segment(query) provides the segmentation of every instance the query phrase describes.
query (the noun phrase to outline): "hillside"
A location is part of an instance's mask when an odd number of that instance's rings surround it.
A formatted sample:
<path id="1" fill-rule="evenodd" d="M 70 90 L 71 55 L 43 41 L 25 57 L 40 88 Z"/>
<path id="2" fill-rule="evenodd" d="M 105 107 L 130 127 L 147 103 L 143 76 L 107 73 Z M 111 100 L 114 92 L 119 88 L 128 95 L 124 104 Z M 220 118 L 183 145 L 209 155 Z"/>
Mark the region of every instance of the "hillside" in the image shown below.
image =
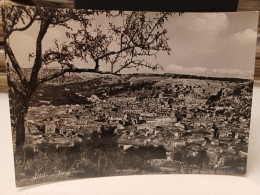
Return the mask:
<path id="1" fill-rule="evenodd" d="M 114 96 L 122 94 L 126 94 L 136 93 L 140 96 L 155 96 L 162 91 L 166 90 L 166 86 L 171 86 L 172 89 L 182 86 L 187 86 L 186 93 L 193 93 L 193 96 L 205 94 L 203 95 L 207 97 L 213 94 L 216 94 L 220 88 L 229 88 L 233 90 L 240 86 L 248 85 L 252 82 L 242 79 L 215 78 L 211 78 L 188 75 L 176 75 L 172 74 L 156 75 L 152 74 L 148 75 L 144 74 L 120 75 L 107 74 L 85 73 L 78 73 L 76 74 L 67 74 L 64 76 L 51 81 L 40 86 L 31 101 L 31 104 L 39 106 L 44 102 L 57 106 L 57 105 L 72 104 L 89 104 L 87 98 L 93 95 L 97 95 L 99 98 L 104 99 L 109 96 Z M 192 89 L 198 88 L 197 93 Z"/>

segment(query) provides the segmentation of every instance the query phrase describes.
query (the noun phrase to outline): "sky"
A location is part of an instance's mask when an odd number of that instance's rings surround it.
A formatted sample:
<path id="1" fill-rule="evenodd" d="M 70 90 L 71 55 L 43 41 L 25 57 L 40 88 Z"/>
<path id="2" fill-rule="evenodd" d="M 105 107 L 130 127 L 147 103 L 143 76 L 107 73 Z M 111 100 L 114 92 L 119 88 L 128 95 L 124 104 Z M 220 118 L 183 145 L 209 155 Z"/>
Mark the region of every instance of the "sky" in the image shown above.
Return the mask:
<path id="1" fill-rule="evenodd" d="M 235 13 L 185 13 L 181 15 L 173 14 L 164 25 L 169 39 L 168 44 L 172 50 L 170 56 L 163 52 L 159 52 L 156 58 L 144 58 L 149 62 L 158 63 L 162 66 L 164 70 L 153 71 L 146 68 L 140 68 L 138 73 L 167 73 L 186 74 L 217 77 L 228 77 L 252 79 L 254 72 L 255 55 L 257 32 L 258 12 L 239 12 Z M 31 67 L 34 60 L 28 61 L 29 53 L 35 51 L 35 42 L 39 28 L 38 23 L 34 23 L 28 30 L 21 32 L 16 32 L 11 35 L 9 42 L 14 51 L 17 59 L 20 63 L 22 67 Z M 53 40 L 57 39 L 61 42 L 66 42 L 67 38 L 63 27 L 56 27 L 48 30 L 43 42 L 43 50 L 47 49 L 53 44 Z M 102 25 L 105 29 L 109 20 L 105 17 L 101 15 L 95 16 L 96 25 Z M 78 68 L 92 68 L 93 63 L 85 62 L 78 59 L 73 61 Z M 126 69 L 119 73 L 136 73 L 136 69 Z M 110 67 L 103 63 L 100 69 L 108 71 Z M 69 24 L 74 30 L 78 28 L 77 24 L 70 22 Z M 121 23 L 122 20 L 118 19 L 111 22 Z M 152 12 L 147 15 L 152 17 L 155 13 Z M 57 67 L 57 64 L 52 65 Z"/>

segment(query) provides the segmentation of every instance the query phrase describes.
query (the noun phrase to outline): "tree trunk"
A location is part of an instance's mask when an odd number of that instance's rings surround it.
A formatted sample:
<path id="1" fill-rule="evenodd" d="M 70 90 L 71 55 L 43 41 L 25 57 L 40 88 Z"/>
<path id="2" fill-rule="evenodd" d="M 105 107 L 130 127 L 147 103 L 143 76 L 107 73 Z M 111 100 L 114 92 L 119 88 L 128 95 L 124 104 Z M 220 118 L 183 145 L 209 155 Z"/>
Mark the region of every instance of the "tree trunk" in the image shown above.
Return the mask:
<path id="1" fill-rule="evenodd" d="M 28 96 L 24 97 L 21 97 L 17 98 L 17 103 L 13 105 L 14 107 L 14 111 L 13 120 L 15 121 L 15 125 L 14 129 L 16 134 L 16 154 L 20 155 L 23 151 L 23 147 L 25 142 L 25 125 L 24 127 L 25 118 L 27 114 L 29 105 L 30 97 Z"/>
<path id="2" fill-rule="evenodd" d="M 21 114 L 22 115 L 17 116 L 16 122 L 15 126 L 16 124 L 15 130 L 16 128 L 16 153 L 21 153 L 23 151 L 23 147 L 25 142 L 25 128 L 24 123 L 25 119 L 24 121 L 25 116 Z"/>
<path id="3" fill-rule="evenodd" d="M 112 74 L 114 70 L 112 69 L 114 69 L 114 65 L 112 63 L 111 65 L 111 72 Z"/>
<path id="4" fill-rule="evenodd" d="M 17 118 L 16 123 L 16 151 L 18 152 L 22 150 L 25 140 L 25 135 L 24 120 L 24 116 L 21 115 Z"/>
<path id="5" fill-rule="evenodd" d="M 98 72 L 99 70 L 99 60 L 96 60 L 95 63 L 96 63 L 95 68 L 95 72 Z"/>

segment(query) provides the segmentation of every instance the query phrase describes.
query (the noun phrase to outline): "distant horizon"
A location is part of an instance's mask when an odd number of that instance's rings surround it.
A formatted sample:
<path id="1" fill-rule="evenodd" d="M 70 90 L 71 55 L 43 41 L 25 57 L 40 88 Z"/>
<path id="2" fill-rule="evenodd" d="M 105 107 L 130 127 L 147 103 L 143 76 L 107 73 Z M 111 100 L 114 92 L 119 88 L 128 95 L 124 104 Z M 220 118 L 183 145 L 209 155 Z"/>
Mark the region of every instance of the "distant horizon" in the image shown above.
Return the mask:
<path id="1" fill-rule="evenodd" d="M 236 79 L 250 81 L 254 81 L 254 78 L 250 78 L 234 77 L 224 77 L 218 76 L 218 77 L 202 75 L 191 74 L 173 73 L 165 73 L 167 72 L 159 73 L 154 72 L 152 73 L 139 72 L 127 73 L 115 73 L 117 74 L 107 71 L 107 72 L 105 71 L 101 73 L 93 72 L 68 72 L 64 74 L 78 74 L 82 73 L 89 74 L 106 75 L 113 75 L 117 76 L 126 75 L 147 75 L 145 76 L 154 75 L 166 75 L 164 76 L 171 75 L 176 75 L 189 76 L 196 77 L 220 79 Z M 47 69 L 55 70 L 59 70 L 62 68 L 56 67 L 43 67 L 42 70 Z M 22 67 L 22 69 L 32 69 L 31 67 L 27 67 L 27 68 Z M 80 69 L 84 70 L 84 68 L 79 68 L 77 69 L 81 70 Z M 85 69 L 89 69 L 87 68 L 85 68 Z"/>

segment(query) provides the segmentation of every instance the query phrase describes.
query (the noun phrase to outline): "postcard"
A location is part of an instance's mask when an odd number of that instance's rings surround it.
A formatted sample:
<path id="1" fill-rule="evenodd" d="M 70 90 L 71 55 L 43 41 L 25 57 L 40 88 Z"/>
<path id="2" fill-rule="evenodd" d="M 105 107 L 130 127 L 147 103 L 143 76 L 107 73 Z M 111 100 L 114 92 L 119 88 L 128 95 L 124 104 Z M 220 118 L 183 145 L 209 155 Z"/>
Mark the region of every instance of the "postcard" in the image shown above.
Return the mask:
<path id="1" fill-rule="evenodd" d="M 7 67 L 16 179 L 18 187 L 54 181 L 107 176 L 139 175 L 148 174 L 222 174 L 241 175 L 246 174 L 253 85 L 254 66 L 257 32 L 258 12 L 224 13 L 184 13 L 133 11 L 112 11 L 41 8 L 15 5 L 4 7 L 4 26 L 6 61 Z"/>

